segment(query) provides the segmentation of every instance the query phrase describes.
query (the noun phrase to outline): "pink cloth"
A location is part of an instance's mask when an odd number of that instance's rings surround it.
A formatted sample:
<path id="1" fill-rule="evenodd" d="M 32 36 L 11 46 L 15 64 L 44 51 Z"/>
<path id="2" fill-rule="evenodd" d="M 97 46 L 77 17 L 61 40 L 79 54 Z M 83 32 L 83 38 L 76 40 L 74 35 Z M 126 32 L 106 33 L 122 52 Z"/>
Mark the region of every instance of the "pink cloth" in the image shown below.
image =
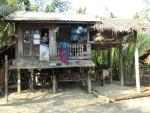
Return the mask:
<path id="1" fill-rule="evenodd" d="M 67 50 L 63 48 L 61 49 L 60 50 L 60 59 L 62 63 L 67 64 L 69 63 L 68 60 L 66 52 L 67 54 Z"/>

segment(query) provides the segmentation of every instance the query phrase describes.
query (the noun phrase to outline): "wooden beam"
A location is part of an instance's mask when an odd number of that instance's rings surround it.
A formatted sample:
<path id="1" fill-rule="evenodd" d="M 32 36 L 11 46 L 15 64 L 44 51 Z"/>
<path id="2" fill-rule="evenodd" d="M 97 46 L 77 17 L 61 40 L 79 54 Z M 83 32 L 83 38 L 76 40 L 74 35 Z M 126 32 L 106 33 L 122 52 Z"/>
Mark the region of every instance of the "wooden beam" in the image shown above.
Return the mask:
<path id="1" fill-rule="evenodd" d="M 20 69 L 17 69 L 17 93 L 21 93 L 21 82 Z"/>
<path id="2" fill-rule="evenodd" d="M 9 56 L 5 55 L 5 94 L 6 102 L 8 105 L 8 57 Z"/>
<path id="3" fill-rule="evenodd" d="M 123 68 L 123 55 L 122 48 L 123 50 L 121 43 L 119 46 L 119 55 L 120 69 L 120 74 L 121 86 L 124 86 L 124 81 Z"/>
<path id="4" fill-rule="evenodd" d="M 136 35 L 134 35 L 135 39 L 134 46 L 135 51 L 134 49 L 135 63 L 135 71 L 136 83 L 136 87 L 137 93 L 140 93 L 140 82 L 139 69 L 139 60 L 138 47 L 137 33 L 138 32 L 133 33 Z"/>

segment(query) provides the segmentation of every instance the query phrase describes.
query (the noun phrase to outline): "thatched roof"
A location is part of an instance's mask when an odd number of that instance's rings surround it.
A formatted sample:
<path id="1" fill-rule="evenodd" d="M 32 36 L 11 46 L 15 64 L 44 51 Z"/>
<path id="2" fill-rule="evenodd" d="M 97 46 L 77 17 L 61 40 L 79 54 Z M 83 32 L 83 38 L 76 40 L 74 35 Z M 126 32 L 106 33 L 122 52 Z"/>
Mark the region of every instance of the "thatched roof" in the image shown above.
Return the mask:
<path id="1" fill-rule="evenodd" d="M 90 22 L 95 24 L 98 20 L 99 22 L 98 18 L 95 17 L 90 15 L 76 14 L 59 13 L 48 13 L 40 12 L 24 11 L 17 11 L 13 13 L 6 17 L 7 20 L 18 21 L 29 21 L 33 22 L 36 21 L 40 22 L 38 21 L 51 22 L 56 22 L 54 23 L 59 22 L 85 22 L 90 23 Z"/>
<path id="2" fill-rule="evenodd" d="M 132 20 L 125 20 L 117 19 L 111 18 L 113 19 L 100 19 L 101 23 L 99 23 L 95 24 L 94 28 L 96 28 L 94 29 L 102 33 L 105 32 L 111 32 L 113 34 L 117 34 L 122 33 L 120 34 L 128 33 L 132 33 L 133 31 L 137 31 L 139 28 L 140 30 L 140 28 L 137 23 L 138 22 L 136 22 Z"/>
<path id="3" fill-rule="evenodd" d="M 141 62 L 146 64 L 150 64 L 150 49 L 148 50 L 143 54 L 139 57 L 139 58 Z"/>
<path id="4" fill-rule="evenodd" d="M 145 31 L 150 32 L 150 25 L 146 24 L 145 24 L 142 22 L 137 21 L 133 20 L 126 20 L 113 18 L 109 19 L 104 18 L 100 18 L 100 22 L 97 22 L 94 27 L 93 30 L 94 32 L 99 33 L 100 33 L 102 37 L 97 37 L 100 39 L 91 43 L 94 48 L 105 48 L 116 47 L 121 44 L 133 42 L 135 38 L 137 31 Z M 92 39 L 95 39 L 97 38 L 95 34 L 95 38 Z"/>

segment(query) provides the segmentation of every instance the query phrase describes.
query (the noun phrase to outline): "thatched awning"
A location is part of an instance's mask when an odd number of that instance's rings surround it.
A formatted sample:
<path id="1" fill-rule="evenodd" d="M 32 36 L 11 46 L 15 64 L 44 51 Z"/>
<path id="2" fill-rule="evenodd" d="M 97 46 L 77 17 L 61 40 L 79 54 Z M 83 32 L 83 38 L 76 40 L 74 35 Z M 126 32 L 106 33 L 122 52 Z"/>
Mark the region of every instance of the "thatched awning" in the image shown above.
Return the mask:
<path id="1" fill-rule="evenodd" d="M 116 47 L 121 44 L 127 43 L 134 42 L 134 40 L 137 35 L 137 31 L 149 31 L 150 33 L 150 25 L 145 24 L 141 22 L 133 20 L 126 20 L 113 18 L 109 19 L 100 18 L 100 22 L 98 22 L 94 25 L 93 30 L 94 32 L 99 33 L 101 34 L 102 38 L 98 38 L 100 39 L 91 43 L 94 48 L 105 48 Z M 93 39 L 97 38 L 96 34 Z"/>
<path id="2" fill-rule="evenodd" d="M 140 28 L 137 23 L 136 21 L 130 20 L 125 20 L 117 19 L 111 18 L 113 19 L 100 19 L 101 23 L 99 23 L 95 24 L 94 28 L 101 33 L 106 32 L 111 32 L 111 33 L 116 35 L 118 34 L 122 34 L 126 33 L 124 34 L 129 34 L 133 32 L 133 31 L 137 31 L 139 28 L 140 30 Z"/>

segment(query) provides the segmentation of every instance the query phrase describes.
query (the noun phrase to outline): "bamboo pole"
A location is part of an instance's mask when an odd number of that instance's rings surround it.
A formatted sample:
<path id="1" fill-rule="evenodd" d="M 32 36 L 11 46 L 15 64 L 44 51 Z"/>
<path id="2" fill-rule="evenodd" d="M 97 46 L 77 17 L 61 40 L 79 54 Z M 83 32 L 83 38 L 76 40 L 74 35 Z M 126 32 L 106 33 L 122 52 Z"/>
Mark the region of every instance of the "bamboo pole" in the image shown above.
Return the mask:
<path id="1" fill-rule="evenodd" d="M 135 51 L 134 49 L 135 63 L 135 71 L 136 81 L 136 85 L 137 93 L 140 93 L 140 82 L 139 69 L 139 60 L 138 47 L 137 33 L 138 32 L 134 32 L 135 41 L 134 42 L 134 47 Z"/>
<path id="2" fill-rule="evenodd" d="M 21 80 L 20 73 L 20 69 L 17 69 L 17 93 L 21 93 Z"/>
<path id="3" fill-rule="evenodd" d="M 6 102 L 8 105 L 8 57 L 9 56 L 5 55 L 5 94 Z"/>
<path id="4" fill-rule="evenodd" d="M 120 76 L 121 82 L 121 86 L 124 86 L 124 81 L 123 68 L 123 56 L 122 49 L 122 45 L 120 43 L 119 48 L 119 55 L 120 69 Z"/>

